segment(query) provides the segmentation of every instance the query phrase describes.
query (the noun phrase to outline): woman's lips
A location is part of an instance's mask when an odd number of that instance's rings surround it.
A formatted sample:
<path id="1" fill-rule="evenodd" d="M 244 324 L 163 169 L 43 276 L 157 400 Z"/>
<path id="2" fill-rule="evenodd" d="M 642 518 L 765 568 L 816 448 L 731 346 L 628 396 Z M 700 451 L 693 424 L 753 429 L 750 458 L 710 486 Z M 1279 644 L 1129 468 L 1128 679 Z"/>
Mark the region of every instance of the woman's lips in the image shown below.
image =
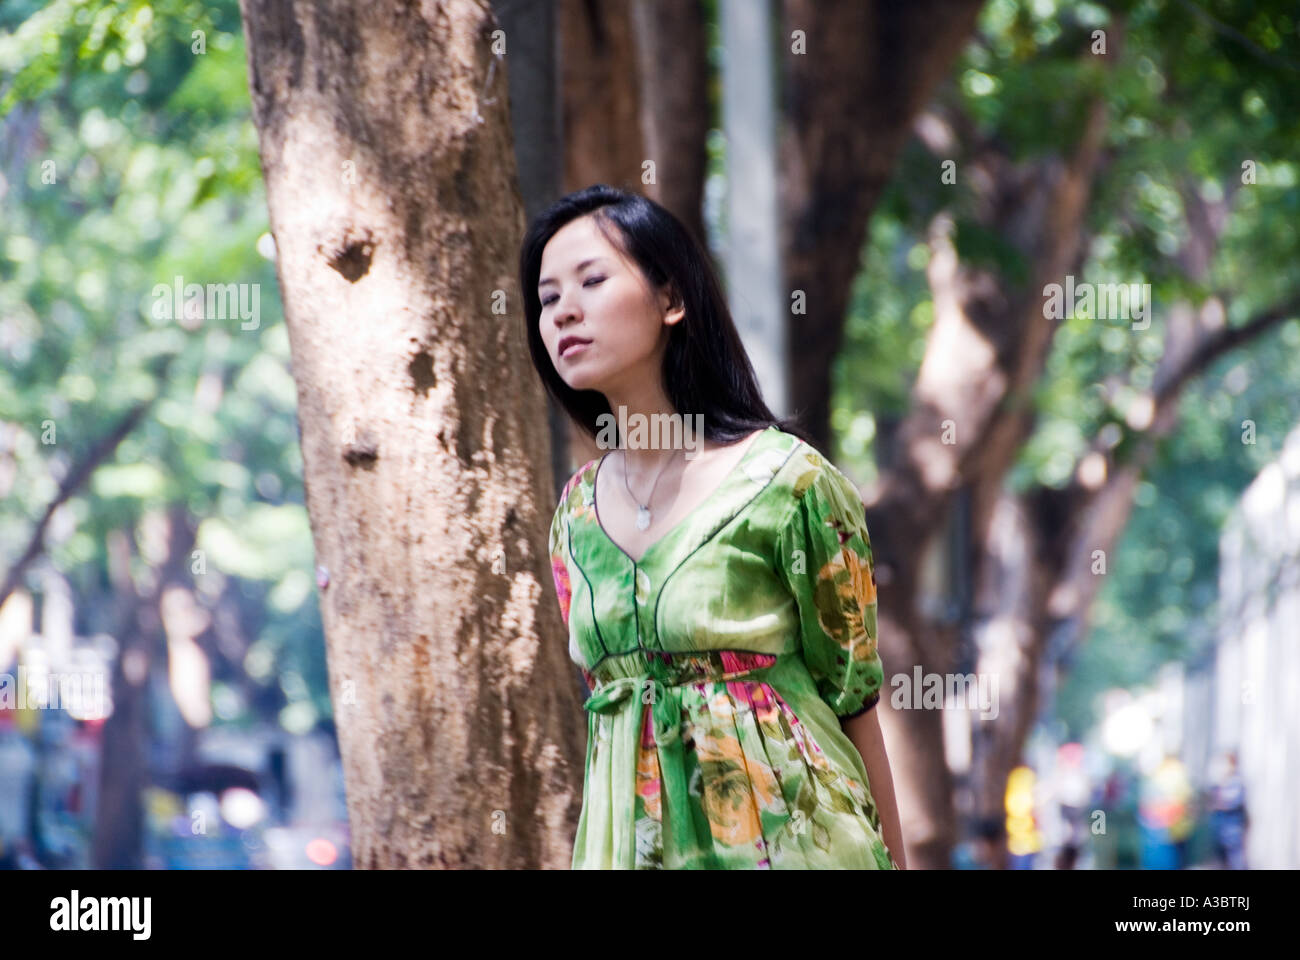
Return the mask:
<path id="1" fill-rule="evenodd" d="M 590 341 L 584 340 L 577 340 L 575 339 L 562 346 L 560 353 L 560 358 L 567 358 L 580 352 L 590 345 Z"/>

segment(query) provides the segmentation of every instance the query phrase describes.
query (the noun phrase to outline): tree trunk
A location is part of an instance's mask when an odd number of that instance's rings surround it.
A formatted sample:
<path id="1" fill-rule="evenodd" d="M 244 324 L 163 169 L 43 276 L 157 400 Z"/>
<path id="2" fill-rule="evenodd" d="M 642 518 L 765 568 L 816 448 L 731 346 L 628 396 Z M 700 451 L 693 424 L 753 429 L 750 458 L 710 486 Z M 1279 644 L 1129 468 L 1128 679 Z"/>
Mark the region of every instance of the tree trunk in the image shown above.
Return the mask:
<path id="1" fill-rule="evenodd" d="M 509 0 L 495 0 L 494 11 L 511 41 L 511 68 L 508 73 L 511 124 L 520 189 L 526 218 L 529 222 L 559 195 L 563 155 L 561 148 L 559 82 L 557 62 L 557 13 L 553 3 L 520 4 Z M 565 483 L 577 468 L 570 457 L 570 419 L 561 404 L 547 394 L 552 456 L 553 502 L 557 503 Z"/>
<path id="2" fill-rule="evenodd" d="M 354 863 L 361 867 L 567 867 L 581 801 L 584 718 L 551 581 L 545 542 L 553 504 L 546 405 L 526 352 L 515 272 L 523 223 L 507 109 L 507 42 L 488 9 L 468 0 L 417 7 L 391 0 L 362 4 L 242 0 L 250 83 L 298 398 L 307 506 L 313 531 L 332 696 L 346 781 Z"/>
<path id="3" fill-rule="evenodd" d="M 671 211 L 704 242 L 702 199 L 707 160 L 706 139 L 711 120 L 708 102 L 706 32 L 700 0 L 561 0 L 556 8 L 560 43 L 560 139 L 563 149 L 563 192 L 572 192 L 600 182 L 648 196 Z M 566 424 L 568 462 L 575 468 L 602 453 L 588 434 L 557 412 L 552 419 Z"/>
<path id="4" fill-rule="evenodd" d="M 563 146 L 562 192 L 569 193 L 599 182 L 636 192 L 647 192 L 642 179 L 646 155 L 643 134 L 640 79 L 638 75 L 632 0 L 604 0 L 598 4 L 582 0 L 559 0 L 557 7 L 558 33 L 563 54 L 559 59 L 560 87 L 560 140 Z M 593 439 L 566 415 L 556 413 L 551 422 L 565 424 L 568 460 L 574 469 L 601 454 Z"/>
<path id="5" fill-rule="evenodd" d="M 560 58 L 562 102 L 561 127 L 564 146 L 564 191 L 579 190 L 597 182 L 640 192 L 642 188 L 643 163 L 647 159 L 642 132 L 640 92 L 631 0 L 605 0 L 596 4 L 587 0 L 560 0 L 558 10 L 563 54 Z"/>
<path id="6" fill-rule="evenodd" d="M 907 2 L 848 0 L 784 0 L 782 30 L 785 58 L 783 101 L 785 128 L 781 137 L 781 181 L 783 189 L 783 261 L 788 291 L 804 291 L 808 313 L 789 315 L 790 342 L 800 346 L 791 352 L 790 402 L 817 445 L 831 455 L 830 405 L 833 361 L 839 350 L 851 286 L 860 269 L 867 223 L 911 131 L 912 121 L 948 71 L 972 31 L 982 4 L 979 0 L 911 0 Z M 794 31 L 802 31 L 803 49 L 795 47 Z"/>
<path id="7" fill-rule="evenodd" d="M 168 674 L 168 651 L 163 604 L 167 588 L 193 589 L 188 560 L 195 541 L 195 530 L 184 504 L 171 504 L 161 516 L 142 519 L 142 523 L 156 519 L 160 542 L 165 541 L 165 555 L 149 569 L 145 586 L 138 588 L 130 572 L 132 534 L 116 531 L 108 543 L 110 575 L 116 597 L 119 646 L 112 677 L 112 712 L 103 726 L 100 781 L 91 856 L 93 869 L 138 869 L 144 866 L 145 816 L 142 791 L 150 784 L 149 747 L 156 733 L 151 722 L 151 694 L 169 695 L 167 684 L 154 679 Z"/>
<path id="8" fill-rule="evenodd" d="M 112 712 L 103 725 L 101 737 L 100 780 L 98 788 L 91 856 L 92 869 L 139 869 L 142 864 L 143 811 L 140 793 L 144 777 L 144 747 L 148 734 L 146 710 L 149 655 L 142 646 L 136 620 L 142 603 L 130 574 L 131 538 L 128 531 L 112 531 L 106 541 L 109 576 L 114 589 L 116 634 L 120 641 L 111 676 Z"/>
<path id="9" fill-rule="evenodd" d="M 695 234 L 703 246 L 708 244 L 703 215 L 703 195 L 707 164 L 706 138 L 712 122 L 708 88 L 709 65 L 702 0 L 632 0 L 637 72 L 641 103 L 640 115 L 647 160 L 654 161 L 655 179 L 645 186 L 646 195 L 674 213 Z"/>

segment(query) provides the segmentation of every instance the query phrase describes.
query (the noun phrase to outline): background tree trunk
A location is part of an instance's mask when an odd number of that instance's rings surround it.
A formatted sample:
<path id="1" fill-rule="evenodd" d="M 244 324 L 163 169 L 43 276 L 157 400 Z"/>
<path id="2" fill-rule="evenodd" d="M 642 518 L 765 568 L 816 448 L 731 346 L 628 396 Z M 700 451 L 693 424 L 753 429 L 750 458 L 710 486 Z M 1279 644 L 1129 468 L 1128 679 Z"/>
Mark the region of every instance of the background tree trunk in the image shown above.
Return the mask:
<path id="1" fill-rule="evenodd" d="M 564 146 L 564 188 L 567 193 L 600 182 L 626 189 L 642 191 L 642 165 L 646 157 L 641 118 L 641 98 L 631 0 L 592 3 L 587 0 L 560 0 L 558 8 L 563 55 L 560 59 L 562 102 L 561 127 Z"/>
<path id="2" fill-rule="evenodd" d="M 703 196 L 707 165 L 706 137 L 713 120 L 710 109 L 708 83 L 709 62 L 702 0 L 632 0 L 636 61 L 641 104 L 640 116 L 646 159 L 654 161 L 655 179 L 645 186 L 646 195 L 674 213 L 694 233 L 703 245 L 708 245 L 703 215 Z"/>
<path id="3" fill-rule="evenodd" d="M 167 696 L 168 648 L 162 604 L 168 588 L 193 589 L 189 557 L 194 545 L 196 530 L 184 504 L 173 504 L 155 519 L 157 533 L 166 553 L 149 568 L 145 584 L 138 587 L 130 572 L 133 535 L 127 531 L 116 532 L 110 539 L 110 576 L 115 590 L 121 647 L 113 665 L 111 683 L 113 710 L 104 725 L 91 864 L 94 869 L 139 869 L 144 867 L 145 816 L 143 792 L 155 776 L 149 765 L 149 744 L 156 739 L 152 722 L 151 695 Z"/>
<path id="4" fill-rule="evenodd" d="M 551 584 L 545 545 L 553 501 L 545 403 L 524 344 L 515 271 L 523 223 L 507 112 L 506 37 L 487 8 L 467 0 L 422 7 L 386 0 L 363 4 L 242 0 L 250 83 L 297 389 L 307 506 L 313 530 L 332 695 L 346 780 L 354 865 L 361 867 L 566 867 L 581 801 L 583 713 Z"/>
<path id="5" fill-rule="evenodd" d="M 567 194 L 599 182 L 646 195 L 674 213 L 705 242 L 702 201 L 707 161 L 706 139 L 712 120 L 709 103 L 706 31 L 701 0 L 560 0 L 557 6 L 560 89 L 560 138 L 563 162 L 562 192 Z M 565 417 L 570 471 L 601 454 L 592 438 Z M 647 161 L 653 161 L 653 178 L 646 182 Z"/>
<path id="6" fill-rule="evenodd" d="M 110 681 L 113 711 L 102 726 L 100 772 L 91 859 L 92 869 L 140 869 L 143 865 L 143 802 L 141 794 L 145 776 L 145 751 L 149 736 L 147 709 L 147 685 L 151 656 L 139 629 L 140 613 L 144 604 L 130 575 L 131 538 L 129 531 L 113 531 L 108 538 L 109 574 L 114 588 L 116 633 L 121 640 Z"/>
<path id="7" fill-rule="evenodd" d="M 556 8 L 552 3 L 523 4 L 496 0 L 494 10 L 510 41 L 511 68 L 508 72 L 510 119 L 514 142 L 519 184 L 526 220 L 530 221 L 559 195 L 563 156 L 560 133 Z M 570 420 L 561 405 L 547 394 L 552 454 L 551 467 L 555 503 L 577 465 L 571 463 L 569 444 Z"/>
<path id="8" fill-rule="evenodd" d="M 975 26 L 982 0 L 911 0 L 906 4 L 883 0 L 783 0 L 782 39 L 785 60 L 780 164 L 783 208 L 783 260 L 787 289 L 806 292 L 807 315 L 789 315 L 790 342 L 800 346 L 791 352 L 790 401 L 818 447 L 832 455 L 830 421 L 833 361 L 839 350 L 851 286 L 859 271 L 867 224 L 911 131 L 912 122 L 952 65 Z M 793 48 L 795 31 L 802 31 L 803 51 Z"/>
<path id="9" fill-rule="evenodd" d="M 783 0 L 781 33 L 785 57 L 781 151 L 783 258 L 787 289 L 806 294 L 806 315 L 790 314 L 790 403 L 818 447 L 832 456 L 831 414 L 832 364 L 839 350 L 851 286 L 859 271 L 868 222 L 917 117 L 973 32 L 982 3 L 977 0 L 927 0 L 911 3 L 816 3 L 809 0 Z M 942 720 L 936 711 L 891 711 L 886 694 L 881 718 L 895 771 L 909 863 L 920 868 L 947 867 L 956 828 L 949 771 L 944 760 Z M 882 557 L 893 558 L 876 569 L 881 586 L 881 655 L 890 673 L 911 675 L 914 664 L 946 672 L 935 658 L 954 645 L 948 633 L 927 623 L 915 609 L 921 562 L 944 513 L 909 512 L 906 518 L 893 518 L 888 510 L 914 507 L 905 503 L 868 512 L 868 522 Z"/>

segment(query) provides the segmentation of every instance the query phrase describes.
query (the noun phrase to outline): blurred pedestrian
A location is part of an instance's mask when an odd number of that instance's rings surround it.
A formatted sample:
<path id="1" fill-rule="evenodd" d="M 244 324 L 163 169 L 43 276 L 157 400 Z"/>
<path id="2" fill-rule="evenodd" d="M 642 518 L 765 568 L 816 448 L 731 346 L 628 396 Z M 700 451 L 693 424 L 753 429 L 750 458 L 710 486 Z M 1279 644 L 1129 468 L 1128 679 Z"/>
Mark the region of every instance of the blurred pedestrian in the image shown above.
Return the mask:
<path id="1" fill-rule="evenodd" d="M 1238 768 L 1236 751 L 1230 749 L 1222 756 L 1215 781 L 1209 791 L 1208 805 L 1216 858 L 1220 869 L 1245 870 L 1245 837 L 1249 822 L 1246 806 L 1245 785 Z"/>
<path id="2" fill-rule="evenodd" d="M 1057 803 L 1061 830 L 1060 843 L 1054 859 L 1054 868 L 1060 870 L 1075 869 L 1079 856 L 1084 832 L 1083 822 L 1086 815 L 1085 809 L 1091 790 L 1084 764 L 1084 749 L 1082 744 L 1074 742 L 1063 744 L 1058 748 L 1053 783 L 1053 792 Z"/>
<path id="3" fill-rule="evenodd" d="M 1184 869 L 1186 865 L 1186 851 L 1187 841 L 1193 827 L 1192 802 L 1193 791 L 1185 767 L 1177 757 L 1171 754 L 1165 757 L 1151 775 L 1143 784 L 1139 809 L 1139 819 L 1142 827 L 1143 845 L 1142 865 L 1144 869 Z"/>
<path id="4" fill-rule="evenodd" d="M 1037 804 L 1036 789 L 1036 774 L 1032 768 L 1022 765 L 1012 770 L 1008 778 L 1005 795 L 1006 825 L 1009 869 L 1033 869 L 1038 852 L 1042 849 L 1042 838 L 1035 809 Z"/>

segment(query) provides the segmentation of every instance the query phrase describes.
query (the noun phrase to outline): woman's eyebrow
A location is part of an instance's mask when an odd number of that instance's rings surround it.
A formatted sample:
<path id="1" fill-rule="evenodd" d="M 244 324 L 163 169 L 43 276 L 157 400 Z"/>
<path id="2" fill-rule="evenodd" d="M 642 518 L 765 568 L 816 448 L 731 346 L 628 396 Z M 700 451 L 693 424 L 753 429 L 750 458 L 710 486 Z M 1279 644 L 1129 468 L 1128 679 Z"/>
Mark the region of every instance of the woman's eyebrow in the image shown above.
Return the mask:
<path id="1" fill-rule="evenodd" d="M 575 273 L 579 272 L 587 266 L 593 263 L 604 259 L 603 257 L 595 256 L 584 260 L 577 264 L 573 272 Z M 540 287 L 550 283 L 556 283 L 555 278 L 547 277 L 539 280 L 538 285 Z"/>

